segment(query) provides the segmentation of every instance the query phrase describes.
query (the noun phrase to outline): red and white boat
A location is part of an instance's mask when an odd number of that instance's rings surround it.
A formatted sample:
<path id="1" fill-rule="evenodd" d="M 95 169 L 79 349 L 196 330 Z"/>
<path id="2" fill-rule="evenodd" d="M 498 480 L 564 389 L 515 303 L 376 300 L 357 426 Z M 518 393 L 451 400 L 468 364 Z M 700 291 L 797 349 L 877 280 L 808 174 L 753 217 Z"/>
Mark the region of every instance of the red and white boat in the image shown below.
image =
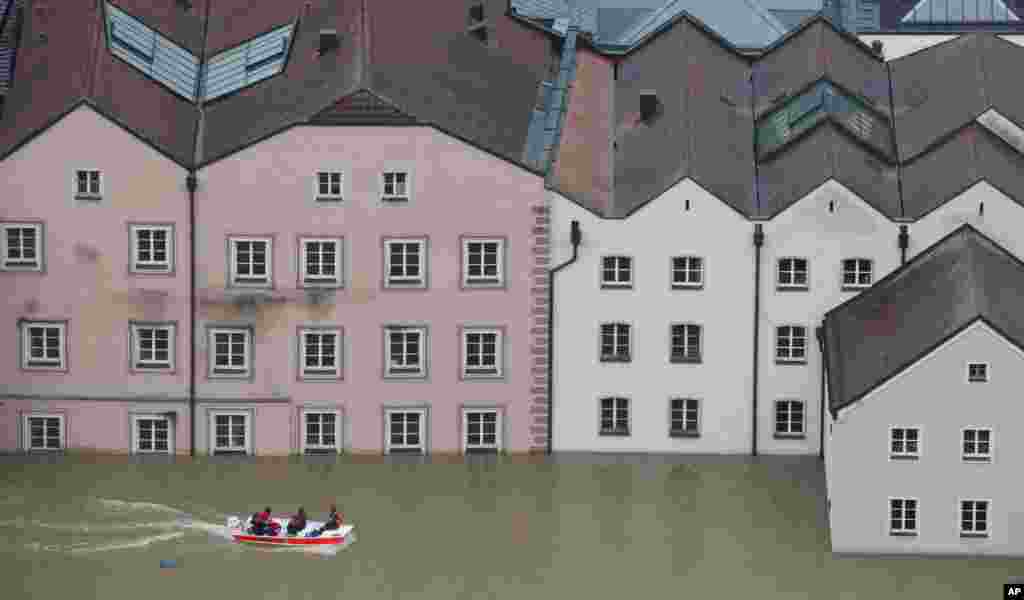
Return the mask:
<path id="1" fill-rule="evenodd" d="M 251 516 L 244 521 L 234 515 L 227 519 L 227 526 L 233 539 L 237 542 L 273 546 L 309 547 L 316 546 L 346 547 L 355 541 L 354 524 L 342 524 L 339 529 L 326 531 L 315 537 L 306 537 L 309 533 L 318 530 L 324 522 L 312 521 L 307 521 L 307 527 L 295 535 L 286 535 L 286 528 L 289 519 L 285 518 L 272 517 L 272 520 L 280 525 L 280 535 L 251 535 Z"/>

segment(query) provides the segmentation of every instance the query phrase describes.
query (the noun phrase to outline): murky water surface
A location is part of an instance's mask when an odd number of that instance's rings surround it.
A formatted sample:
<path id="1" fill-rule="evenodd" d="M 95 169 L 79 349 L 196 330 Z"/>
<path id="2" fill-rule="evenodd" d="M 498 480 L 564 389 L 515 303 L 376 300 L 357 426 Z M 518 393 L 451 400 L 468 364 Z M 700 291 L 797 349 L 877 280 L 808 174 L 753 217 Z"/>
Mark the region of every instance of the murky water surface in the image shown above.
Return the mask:
<path id="1" fill-rule="evenodd" d="M 829 555 L 822 466 L 815 458 L 687 458 L 575 456 L 554 459 L 492 458 L 425 463 L 419 458 L 149 459 L 122 457 L 0 457 L 0 567 L 5 579 L 3 598 L 75 599 L 250 598 L 282 599 L 325 598 L 525 599 L 570 598 L 633 600 L 647 598 L 872 599 L 980 599 L 1001 597 L 1003 583 L 1024 573 L 1024 560 L 939 558 L 835 558 Z M 228 541 L 224 524 L 228 514 L 246 515 L 269 503 L 276 513 L 292 512 L 300 503 L 318 520 L 334 500 L 359 534 L 357 543 L 339 552 L 242 547 Z M 174 559 L 176 568 L 161 568 L 160 561 Z"/>

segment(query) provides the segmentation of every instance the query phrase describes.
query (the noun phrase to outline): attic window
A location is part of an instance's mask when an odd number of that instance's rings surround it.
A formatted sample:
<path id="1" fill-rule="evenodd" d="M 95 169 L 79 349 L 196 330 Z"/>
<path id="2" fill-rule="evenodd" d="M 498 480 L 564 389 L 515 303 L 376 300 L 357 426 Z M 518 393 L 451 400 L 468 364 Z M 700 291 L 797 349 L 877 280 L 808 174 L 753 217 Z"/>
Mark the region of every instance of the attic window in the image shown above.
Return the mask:
<path id="1" fill-rule="evenodd" d="M 321 29 L 319 35 L 319 41 L 318 52 L 321 56 L 339 47 L 339 39 L 337 31 L 332 29 Z"/>
<path id="2" fill-rule="evenodd" d="M 983 383 L 988 381 L 989 377 L 988 363 L 968 363 L 968 382 L 973 383 Z"/>
<path id="3" fill-rule="evenodd" d="M 288 24 L 217 54 L 207 61 L 204 82 L 204 101 L 208 101 L 268 78 L 281 72 L 285 65 L 294 24 Z"/>
<path id="4" fill-rule="evenodd" d="M 655 91 L 645 91 L 640 93 L 640 115 L 641 121 L 649 125 L 653 123 L 662 112 L 662 105 Z"/>
<path id="5" fill-rule="evenodd" d="M 134 55 L 138 58 L 148 63 L 152 63 L 155 50 L 156 37 L 154 31 L 131 31 L 123 25 L 119 27 L 116 21 L 110 22 L 110 34 L 113 42 Z"/>
<path id="6" fill-rule="evenodd" d="M 198 76 L 198 59 L 189 51 L 173 42 L 111 4 L 106 4 L 106 11 L 108 38 L 108 46 L 111 53 L 179 95 L 191 101 L 195 99 L 195 93 Z"/>

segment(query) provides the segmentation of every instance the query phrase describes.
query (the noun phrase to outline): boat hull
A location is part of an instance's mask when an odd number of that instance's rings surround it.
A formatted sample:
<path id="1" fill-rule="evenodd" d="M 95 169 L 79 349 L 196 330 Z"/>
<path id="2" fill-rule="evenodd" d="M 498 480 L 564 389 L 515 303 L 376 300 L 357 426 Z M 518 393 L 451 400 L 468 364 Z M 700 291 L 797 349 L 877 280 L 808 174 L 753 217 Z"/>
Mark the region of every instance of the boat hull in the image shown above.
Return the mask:
<path id="1" fill-rule="evenodd" d="M 352 543 L 355 538 L 353 525 L 349 524 L 342 525 L 339 529 L 326 531 L 317 537 L 307 537 L 308 533 L 317 530 L 323 523 L 309 521 L 306 528 L 295 535 L 286 535 L 287 519 L 273 518 L 281 527 L 281 535 L 254 535 L 249 532 L 251 519 L 247 519 L 243 525 L 238 518 L 231 518 L 228 525 L 233 539 L 239 543 L 267 546 L 285 546 L 298 547 L 321 546 L 346 546 Z"/>

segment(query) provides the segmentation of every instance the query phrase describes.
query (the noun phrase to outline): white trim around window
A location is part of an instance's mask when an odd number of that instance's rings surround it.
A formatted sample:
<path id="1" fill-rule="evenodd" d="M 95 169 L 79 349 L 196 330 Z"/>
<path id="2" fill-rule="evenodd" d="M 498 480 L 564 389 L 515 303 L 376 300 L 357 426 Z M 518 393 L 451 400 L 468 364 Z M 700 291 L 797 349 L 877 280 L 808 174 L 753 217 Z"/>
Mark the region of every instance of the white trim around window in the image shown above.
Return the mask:
<path id="1" fill-rule="evenodd" d="M 72 178 L 72 193 L 74 198 L 78 200 L 98 200 L 102 199 L 104 191 L 102 170 L 93 168 L 77 168 L 73 171 Z"/>
<path id="2" fill-rule="evenodd" d="M 383 279 L 385 288 L 392 289 L 423 289 L 427 288 L 428 250 L 427 239 L 422 237 L 414 238 L 387 238 L 383 239 L 384 251 Z"/>
<path id="3" fill-rule="evenodd" d="M 174 242 L 175 235 L 173 225 L 151 224 L 129 224 L 131 248 L 130 263 L 130 271 L 135 274 L 144 273 L 169 274 L 174 272 Z"/>
<path id="4" fill-rule="evenodd" d="M 780 257 L 777 261 L 777 289 L 782 290 L 805 290 L 809 289 L 809 259 L 802 257 Z"/>
<path id="5" fill-rule="evenodd" d="M 247 327 L 223 327 L 209 327 L 207 352 L 208 358 L 208 378 L 249 378 L 253 372 L 252 365 L 252 330 Z"/>
<path id="6" fill-rule="evenodd" d="M 888 510 L 887 519 L 889 535 L 894 536 L 916 536 L 920 528 L 920 506 L 917 498 L 904 498 L 890 497 L 888 501 Z"/>
<path id="7" fill-rule="evenodd" d="M 272 271 L 273 263 L 273 237 L 229 236 L 229 261 L 230 285 L 241 287 L 252 287 L 265 288 L 272 287 L 273 277 Z"/>
<path id="8" fill-rule="evenodd" d="M 252 454 L 252 422 L 253 416 L 250 411 L 216 410 L 211 410 L 209 414 L 209 454 Z"/>
<path id="9" fill-rule="evenodd" d="M 970 362 L 967 364 L 966 375 L 967 383 L 989 383 L 991 374 L 990 364 L 986 362 Z"/>
<path id="10" fill-rule="evenodd" d="M 132 452 L 138 454 L 174 454 L 174 442 L 175 434 L 174 419 L 162 414 L 131 414 L 131 423 Z"/>
<path id="11" fill-rule="evenodd" d="M 806 406 L 803 401 L 791 399 L 775 400 L 774 407 L 774 438 L 779 439 L 801 439 L 806 437 Z"/>
<path id="12" fill-rule="evenodd" d="M 848 258 L 842 260 L 840 265 L 841 287 L 842 290 L 856 290 L 865 289 L 871 286 L 873 282 L 874 272 L 874 260 L 867 258 Z"/>
<path id="13" fill-rule="evenodd" d="M 598 404 L 598 436 L 606 436 L 629 437 L 631 428 L 630 411 L 630 399 L 622 396 L 599 397 Z"/>
<path id="14" fill-rule="evenodd" d="M 503 287 L 505 283 L 505 250 L 506 244 L 504 238 L 488 238 L 462 237 L 462 287 L 467 288 L 486 288 Z"/>
<path id="15" fill-rule="evenodd" d="M 994 438 L 993 429 L 989 427 L 966 427 L 961 430 L 961 454 L 963 462 L 991 462 L 993 459 L 993 448 Z"/>
<path id="16" fill-rule="evenodd" d="M 313 194 L 314 200 L 318 202 L 342 202 L 344 198 L 345 186 L 345 173 L 341 170 L 321 170 L 315 172 L 312 178 Z"/>
<path id="17" fill-rule="evenodd" d="M 803 325 L 789 324 L 776 326 L 775 360 L 776 364 L 806 364 L 808 343 L 807 336 L 807 327 Z"/>
<path id="18" fill-rule="evenodd" d="M 891 426 L 889 429 L 889 456 L 891 460 L 914 460 L 919 459 L 921 455 L 922 429 L 920 426 Z"/>
<path id="19" fill-rule="evenodd" d="M 67 371 L 67 322 L 43 321 L 21 321 L 22 369 L 30 370 Z"/>
<path id="20" fill-rule="evenodd" d="M 301 449 L 304 454 L 322 454 L 337 453 L 341 451 L 342 421 L 342 414 L 340 410 L 324 408 L 302 408 L 301 413 L 301 425 L 300 439 Z"/>
<path id="21" fill-rule="evenodd" d="M 490 327 L 465 327 L 460 329 L 462 363 L 461 374 L 463 379 L 491 379 L 502 378 L 504 374 L 504 328 Z"/>
<path id="22" fill-rule="evenodd" d="M 404 203 L 410 201 L 412 193 L 411 187 L 412 179 L 410 171 L 398 169 L 389 169 L 381 173 L 380 182 L 380 193 L 382 201 L 388 203 Z"/>
<path id="23" fill-rule="evenodd" d="M 632 327 L 629 323 L 617 322 L 608 322 L 599 324 L 599 362 L 605 363 L 614 362 L 626 363 L 631 362 L 632 356 L 631 350 L 632 344 Z"/>
<path id="24" fill-rule="evenodd" d="M 384 449 L 386 454 L 399 453 L 405 453 L 426 454 L 427 444 L 427 409 L 421 408 L 385 407 L 384 412 Z"/>
<path id="25" fill-rule="evenodd" d="M 298 332 L 299 380 L 337 380 L 342 378 L 343 352 L 343 333 L 341 327 L 301 327 Z"/>
<path id="26" fill-rule="evenodd" d="M 427 362 L 428 334 L 427 327 L 420 326 L 384 325 L 383 339 L 384 361 L 384 377 L 388 379 L 418 378 L 422 379 L 427 377 Z"/>
<path id="27" fill-rule="evenodd" d="M 671 256 L 670 263 L 670 285 L 671 289 L 700 289 L 704 287 L 705 276 L 705 262 L 703 257 L 690 255 Z"/>
<path id="28" fill-rule="evenodd" d="M 132 321 L 130 325 L 131 353 L 130 371 L 138 373 L 174 373 L 176 365 L 175 359 L 176 341 L 176 324 L 172 322 L 157 323 L 139 322 Z"/>
<path id="29" fill-rule="evenodd" d="M 669 399 L 669 437 L 700 437 L 700 399 L 678 397 Z"/>
<path id="30" fill-rule="evenodd" d="M 343 287 L 344 241 L 342 237 L 300 237 L 298 246 L 299 256 L 299 286 L 304 287 L 313 287 L 334 288 Z"/>
<path id="31" fill-rule="evenodd" d="M 464 407 L 462 413 L 462 450 L 464 454 L 477 452 L 484 453 L 500 453 L 503 449 L 503 415 L 501 410 L 497 408 L 473 407 Z"/>
<path id="32" fill-rule="evenodd" d="M 27 451 L 58 451 L 66 449 L 67 437 L 66 422 L 65 415 L 61 414 L 39 412 L 24 414 L 22 420 L 23 433 L 22 440 L 22 450 Z"/>
<path id="33" fill-rule="evenodd" d="M 634 262 L 632 257 L 621 255 L 609 255 L 601 257 L 601 262 L 600 287 L 607 289 L 625 289 L 632 288 L 634 283 Z"/>
<path id="34" fill-rule="evenodd" d="M 967 499 L 959 498 L 957 504 L 958 530 L 961 538 L 989 538 L 992 528 L 991 518 L 992 514 L 992 503 L 990 499 Z"/>
<path id="35" fill-rule="evenodd" d="M 44 231 L 43 224 L 38 222 L 1 222 L 0 227 L 3 235 L 0 241 L 0 270 L 5 271 L 40 272 L 44 271 Z"/>

